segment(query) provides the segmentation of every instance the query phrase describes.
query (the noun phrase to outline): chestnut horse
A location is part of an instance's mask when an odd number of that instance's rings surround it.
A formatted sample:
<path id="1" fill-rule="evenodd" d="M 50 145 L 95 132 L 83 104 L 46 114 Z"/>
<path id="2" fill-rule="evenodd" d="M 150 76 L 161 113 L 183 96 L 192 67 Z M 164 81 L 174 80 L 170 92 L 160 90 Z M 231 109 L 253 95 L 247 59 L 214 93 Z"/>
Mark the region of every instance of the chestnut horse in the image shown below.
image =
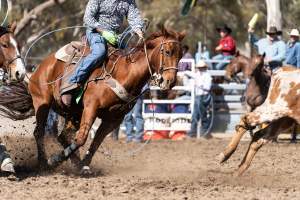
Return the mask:
<path id="1" fill-rule="evenodd" d="M 243 77 L 248 80 L 247 82 L 247 86 L 246 90 L 244 94 L 245 100 L 247 104 L 247 110 L 252 111 L 258 106 L 262 104 L 266 98 L 270 83 L 271 75 L 271 71 L 263 66 L 257 64 L 260 60 L 261 56 L 257 55 L 252 58 L 249 58 L 241 54 L 237 51 L 236 55 L 231 61 L 226 68 L 225 79 L 231 81 L 241 82 L 237 74 L 241 72 L 243 73 Z"/>
<path id="2" fill-rule="evenodd" d="M 249 75 L 249 80 L 245 93 L 246 102 L 249 107 L 251 108 L 247 109 L 251 112 L 257 107 L 261 105 L 265 100 L 267 96 L 270 84 L 272 71 L 265 67 L 263 63 L 264 55 L 255 55 L 250 61 L 250 67 L 248 68 L 252 69 L 251 73 Z"/>
<path id="3" fill-rule="evenodd" d="M 37 143 L 38 151 L 38 158 L 40 167 L 55 167 L 64 161 L 70 158 L 75 162 L 83 169 L 89 171 L 88 167 L 94 154 L 106 136 L 113 130 L 120 125 L 126 113 L 128 113 L 136 102 L 136 98 L 132 98 L 130 102 L 126 102 L 120 99 L 105 82 L 105 81 L 97 78 L 103 75 L 103 69 L 98 68 L 93 71 L 88 81 L 82 100 L 82 105 L 74 105 L 67 109 L 62 104 L 59 89 L 61 82 L 58 78 L 62 76 L 65 64 L 55 58 L 54 53 L 45 58 L 37 69 L 32 75 L 29 84 L 29 91 L 32 97 L 37 122 L 34 134 Z M 117 59 L 109 59 L 106 65 L 107 71 L 111 71 L 111 76 L 119 82 L 128 92 L 133 97 L 138 97 L 141 93 L 143 87 L 155 73 L 161 77 L 158 81 L 158 85 L 161 89 L 166 90 L 170 89 L 175 85 L 177 72 L 177 65 L 182 56 L 181 42 L 185 34 L 162 28 L 162 31 L 152 34 L 148 39 L 144 41 L 144 46 L 140 46 L 137 50 L 128 57 L 119 55 Z M 61 153 L 51 156 L 47 161 L 45 156 L 43 140 L 48 113 L 50 108 L 60 113 L 65 117 L 66 121 L 65 131 L 68 129 L 77 130 L 74 142 L 68 137 L 59 138 L 65 148 Z M 101 118 L 102 122 L 87 152 L 82 161 L 74 153 L 85 144 L 91 127 L 97 117 Z M 56 84 L 49 84 L 54 82 Z"/>
<path id="4" fill-rule="evenodd" d="M 232 81 L 241 82 L 241 81 L 237 75 L 238 73 L 242 72 L 243 74 L 244 79 L 248 79 L 250 76 L 252 71 L 251 66 L 251 59 L 239 53 L 239 51 L 237 51 L 234 58 L 233 58 L 227 66 L 225 70 L 225 79 L 228 81 Z"/>
<path id="5" fill-rule="evenodd" d="M 14 32 L 16 28 L 16 23 L 14 23 L 10 26 L 6 27 L 0 26 L 0 66 L 8 76 L 8 80 L 12 81 L 23 80 L 25 76 L 26 72 L 24 63 L 20 53 L 19 46 L 16 39 L 15 40 Z"/>

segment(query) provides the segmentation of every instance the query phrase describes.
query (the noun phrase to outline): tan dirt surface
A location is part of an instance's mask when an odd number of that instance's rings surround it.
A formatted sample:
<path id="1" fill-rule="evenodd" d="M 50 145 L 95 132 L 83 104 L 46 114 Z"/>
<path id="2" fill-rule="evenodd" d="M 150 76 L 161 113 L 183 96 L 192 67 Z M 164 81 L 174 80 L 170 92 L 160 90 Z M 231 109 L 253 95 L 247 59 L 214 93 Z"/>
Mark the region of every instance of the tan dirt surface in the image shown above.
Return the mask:
<path id="1" fill-rule="evenodd" d="M 134 156 L 128 154 L 140 147 L 140 144 L 127 144 L 123 141 L 115 142 L 108 137 L 94 158 L 92 165 L 92 169 L 95 173 L 91 178 L 83 178 L 76 174 L 69 163 L 53 172 L 24 171 L 20 173 L 21 181 L 17 182 L 8 181 L 4 176 L 0 178 L 0 200 L 55 199 L 81 199 L 85 200 L 112 199 L 158 199 L 223 199 L 248 199 L 252 200 L 261 199 L 300 199 L 300 154 L 300 145 L 287 143 L 269 144 L 263 147 L 254 159 L 253 164 L 243 176 L 236 178 L 233 174 L 240 162 L 247 148 L 247 141 L 243 141 L 237 151 L 227 163 L 221 166 L 216 162 L 216 157 L 228 143 L 228 139 L 197 140 L 152 142 L 146 146 Z M 28 135 L 26 136 L 28 146 L 20 147 L 25 136 L 8 137 L 7 131 L 5 141 L 16 145 L 8 144 L 9 148 L 17 159 L 17 163 L 29 163 L 19 157 L 27 157 L 31 164 L 35 160 L 35 147 L 30 147 L 34 142 L 30 141 L 30 131 L 27 131 Z M 19 126 L 15 128 L 2 130 L 26 132 L 25 129 L 33 129 L 33 121 L 24 121 L 26 127 Z M 57 145 L 48 142 L 48 151 L 57 151 Z M 23 148 L 27 149 L 24 154 L 20 153 Z M 17 148 L 19 153 L 15 154 Z"/>

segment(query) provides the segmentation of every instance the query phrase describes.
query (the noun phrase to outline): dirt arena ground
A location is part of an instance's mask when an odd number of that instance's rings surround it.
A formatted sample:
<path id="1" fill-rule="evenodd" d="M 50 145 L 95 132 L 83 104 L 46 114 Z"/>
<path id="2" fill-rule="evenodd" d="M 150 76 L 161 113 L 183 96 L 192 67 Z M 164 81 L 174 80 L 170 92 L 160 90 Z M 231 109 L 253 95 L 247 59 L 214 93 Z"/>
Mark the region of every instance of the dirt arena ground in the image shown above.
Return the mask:
<path id="1" fill-rule="evenodd" d="M 33 199 L 58 199 L 82 199 L 86 200 L 111 199 L 158 199 L 248 199 L 252 200 L 269 199 L 300 199 L 300 157 L 299 152 L 300 144 L 289 144 L 285 142 L 278 144 L 270 144 L 261 149 L 249 170 L 241 177 L 237 178 L 232 175 L 247 149 L 247 142 L 243 141 L 237 151 L 229 162 L 222 166 L 217 163 L 215 157 L 221 152 L 228 142 L 228 139 L 197 140 L 152 142 L 147 145 L 135 156 L 129 155 L 135 150 L 141 148 L 140 144 L 127 144 L 123 141 L 115 142 L 108 138 L 93 160 L 92 168 L 95 173 L 91 178 L 83 178 L 76 174 L 68 163 L 54 172 L 48 172 L 38 173 L 33 171 L 21 172 L 21 182 L 10 182 L 5 177 L 0 178 L 0 199 L 14 199 L 18 200 Z M 18 145 L 9 145 L 14 151 L 19 148 L 28 148 Z M 52 144 L 47 147 L 52 151 L 56 151 L 56 146 Z M 34 160 L 35 156 L 33 152 L 29 160 Z M 19 130 L 23 127 L 15 126 L 14 130 Z M 6 142 L 10 140 L 6 138 Z"/>

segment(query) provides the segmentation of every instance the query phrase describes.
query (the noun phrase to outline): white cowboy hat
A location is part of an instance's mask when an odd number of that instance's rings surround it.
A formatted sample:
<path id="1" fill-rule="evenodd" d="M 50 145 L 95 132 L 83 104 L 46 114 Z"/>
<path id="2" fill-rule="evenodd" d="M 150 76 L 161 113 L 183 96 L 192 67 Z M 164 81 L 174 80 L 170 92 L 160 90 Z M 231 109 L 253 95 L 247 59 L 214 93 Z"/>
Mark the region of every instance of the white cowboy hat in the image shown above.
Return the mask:
<path id="1" fill-rule="evenodd" d="M 292 29 L 289 35 L 292 36 L 298 36 L 299 38 L 300 35 L 298 29 Z"/>
<path id="2" fill-rule="evenodd" d="M 208 67 L 206 63 L 202 60 L 198 60 L 200 61 L 196 64 L 196 68 L 207 68 Z"/>

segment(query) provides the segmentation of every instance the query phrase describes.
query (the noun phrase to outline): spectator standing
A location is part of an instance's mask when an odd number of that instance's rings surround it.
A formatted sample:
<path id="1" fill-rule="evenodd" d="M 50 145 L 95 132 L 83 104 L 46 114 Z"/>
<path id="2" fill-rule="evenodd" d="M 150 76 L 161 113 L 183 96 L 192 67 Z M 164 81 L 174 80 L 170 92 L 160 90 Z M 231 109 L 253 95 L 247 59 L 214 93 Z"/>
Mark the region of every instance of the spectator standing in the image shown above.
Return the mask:
<path id="1" fill-rule="evenodd" d="M 282 32 L 277 30 L 277 28 L 273 26 L 271 26 L 266 32 L 267 37 L 260 39 L 259 39 L 254 35 L 254 31 L 253 27 L 248 29 L 249 36 L 249 40 L 251 44 L 252 45 L 257 49 L 259 54 L 261 55 L 265 53 L 266 55 L 265 59 L 265 63 L 267 66 L 268 64 L 272 71 L 273 71 L 279 67 L 281 67 L 286 55 L 286 46 L 284 42 L 279 38 Z"/>
<path id="2" fill-rule="evenodd" d="M 125 115 L 124 119 L 124 123 L 126 130 L 125 132 L 127 137 L 127 142 L 143 142 L 144 128 L 144 120 L 142 115 L 143 101 L 143 96 L 141 96 L 137 101 L 135 106 L 133 108 L 129 113 Z M 141 93 L 143 93 L 147 90 L 149 89 L 149 85 L 147 83 L 143 88 Z M 134 126 L 136 129 L 135 134 L 134 131 Z"/>
<path id="3" fill-rule="evenodd" d="M 197 133 L 197 126 L 200 119 L 201 119 L 201 125 L 200 136 L 206 138 L 207 138 L 211 137 L 210 133 L 207 132 L 210 123 L 208 118 L 207 115 L 207 108 L 211 100 L 210 90 L 212 85 L 212 78 L 208 71 L 207 70 L 208 66 L 207 65 L 204 61 L 200 60 L 196 65 L 197 71 L 194 73 L 189 71 L 185 72 L 185 75 L 190 77 L 194 79 L 195 93 L 195 98 L 194 107 L 192 115 L 192 120 L 191 129 L 188 133 L 189 138 L 190 137 L 195 137 Z"/>
<path id="4" fill-rule="evenodd" d="M 51 109 L 50 109 L 47 120 L 47 123 L 45 128 L 45 132 L 49 134 L 53 134 L 55 135 L 59 134 L 58 131 L 58 114 L 54 111 Z"/>
<path id="5" fill-rule="evenodd" d="M 296 68 L 300 68 L 300 46 L 299 37 L 300 35 L 298 30 L 297 29 L 293 29 L 290 33 L 290 39 L 287 44 L 286 55 L 286 61 L 285 59 L 286 64 L 288 64 L 298 67 Z"/>
<path id="6" fill-rule="evenodd" d="M 219 44 L 215 49 L 217 52 L 221 52 L 219 54 L 213 57 L 213 60 L 218 60 L 222 61 L 227 60 L 231 60 L 235 54 L 236 50 L 236 43 L 232 36 L 231 35 L 232 30 L 226 25 L 222 26 L 224 27 L 220 27 L 216 29 L 219 33 L 221 37 Z M 223 70 L 227 64 L 228 63 L 220 62 L 213 67 L 218 70 Z"/>
<path id="7" fill-rule="evenodd" d="M 191 70 L 191 63 L 189 62 L 180 62 L 178 65 L 178 71 L 182 71 Z M 183 49 L 183 55 L 182 59 L 193 59 L 193 55 L 192 57 L 191 53 L 189 53 L 189 46 L 185 45 L 184 45 L 182 49 Z"/>
<path id="8" fill-rule="evenodd" d="M 143 99 L 141 98 L 140 97 L 137 101 L 136 105 L 134 107 L 129 113 L 125 115 L 124 122 L 126 129 L 127 142 L 133 142 L 131 141 L 137 142 L 141 142 L 143 141 L 144 127 L 144 120 L 142 114 L 142 109 Z M 136 130 L 134 134 L 134 131 L 134 127 L 136 127 Z"/>

